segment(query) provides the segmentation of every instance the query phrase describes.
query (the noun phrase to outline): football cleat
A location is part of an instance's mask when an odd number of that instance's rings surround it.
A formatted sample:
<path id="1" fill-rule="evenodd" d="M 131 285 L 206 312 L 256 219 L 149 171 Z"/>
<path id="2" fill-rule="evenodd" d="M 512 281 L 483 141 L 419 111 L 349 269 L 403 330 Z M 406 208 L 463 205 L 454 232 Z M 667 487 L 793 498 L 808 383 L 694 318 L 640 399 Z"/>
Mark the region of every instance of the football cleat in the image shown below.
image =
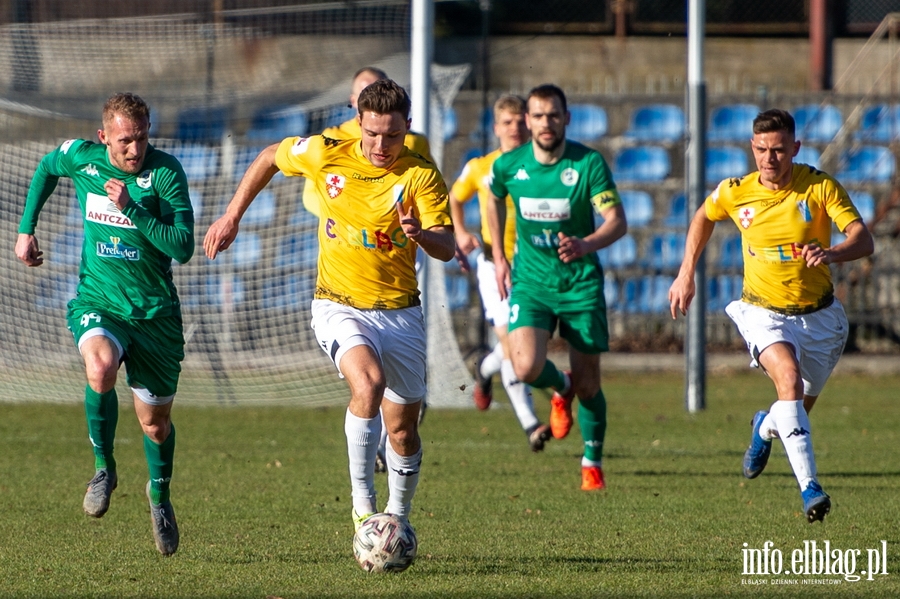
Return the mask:
<path id="1" fill-rule="evenodd" d="M 575 396 L 574 387 L 571 376 L 571 372 L 566 371 L 565 373 L 569 380 L 569 389 L 564 396 L 555 390 L 551 399 L 550 426 L 554 438 L 559 439 L 565 438 L 569 433 L 573 425 L 572 406 L 572 402 Z"/>
<path id="2" fill-rule="evenodd" d="M 752 428 L 750 445 L 745 452 L 743 460 L 743 473 L 746 478 L 752 479 L 760 475 L 766 466 L 769 458 L 772 446 L 771 440 L 765 440 L 760 436 L 759 431 L 761 424 L 769 412 L 764 411 L 759 411 L 754 416 L 751 421 Z"/>
<path id="3" fill-rule="evenodd" d="M 169 556 L 173 554 L 177 551 L 179 544 L 179 532 L 171 502 L 167 501 L 161 504 L 154 504 L 150 495 L 150 482 L 148 481 L 146 488 L 146 494 L 149 502 L 153 536 L 157 548 L 160 553 L 165 556 Z"/>
<path id="4" fill-rule="evenodd" d="M 98 518 L 102 517 L 108 510 L 112 491 L 117 488 L 117 474 L 104 468 L 97 470 L 94 476 L 87 485 L 87 490 L 83 502 L 83 508 L 86 514 Z"/>
<path id="5" fill-rule="evenodd" d="M 600 490 L 605 489 L 605 483 L 602 468 L 595 466 L 582 466 L 582 482 L 581 489 L 585 491 Z"/>
<path id="6" fill-rule="evenodd" d="M 353 508 L 351 513 L 354 525 L 354 530 L 358 531 L 364 522 L 369 518 L 374 515 L 374 512 L 365 513 L 360 515 L 357 512 L 355 508 Z"/>
<path id="7" fill-rule="evenodd" d="M 481 365 L 488 354 L 484 354 L 477 362 L 474 370 L 476 382 L 473 392 L 473 399 L 476 406 L 479 410 L 487 410 L 490 406 L 492 402 L 492 385 L 493 387 L 492 377 L 484 377 L 481 372 Z"/>
<path id="8" fill-rule="evenodd" d="M 823 490 L 817 481 L 812 481 L 805 490 L 800 493 L 804 504 L 804 508 L 809 524 L 818 521 L 824 521 L 824 516 L 830 512 L 831 504 L 830 498 Z"/>
<path id="9" fill-rule="evenodd" d="M 546 424 L 537 424 L 528 434 L 529 444 L 533 452 L 539 452 L 543 450 L 546 442 L 552 438 L 550 427 Z"/>

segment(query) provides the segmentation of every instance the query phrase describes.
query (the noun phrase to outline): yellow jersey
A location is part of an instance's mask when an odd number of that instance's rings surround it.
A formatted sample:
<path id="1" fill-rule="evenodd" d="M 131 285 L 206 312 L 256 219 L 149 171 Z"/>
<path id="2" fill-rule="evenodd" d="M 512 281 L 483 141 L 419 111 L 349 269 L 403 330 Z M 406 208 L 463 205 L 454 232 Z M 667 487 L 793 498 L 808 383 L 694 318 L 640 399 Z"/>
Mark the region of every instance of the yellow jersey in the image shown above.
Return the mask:
<path id="1" fill-rule="evenodd" d="M 754 172 L 744 177 L 724 180 L 705 201 L 705 212 L 711 221 L 733 220 L 741 233 L 744 270 L 742 300 L 783 314 L 801 314 L 826 306 L 833 301 L 833 288 L 829 266 L 824 264 L 809 269 L 800 254 L 802 245 L 814 243 L 824 248 L 831 247 L 832 222 L 842 231 L 849 223 L 861 217 L 846 191 L 834 178 L 808 165 L 794 164 L 790 186 L 774 192 L 759 183 L 759 172 Z"/>
<path id="2" fill-rule="evenodd" d="M 451 188 L 452 194 L 462 203 L 466 203 L 477 195 L 481 219 L 481 231 L 485 256 L 490 259 L 492 241 L 488 225 L 487 210 L 490 199 L 489 183 L 492 165 L 495 159 L 503 153 L 498 149 L 484 156 L 473 158 L 467 162 L 458 178 Z M 507 259 L 511 264 L 515 252 L 516 234 L 516 225 L 515 221 L 516 209 L 511 197 L 506 196 L 506 212 L 507 216 L 504 237 L 504 251 Z"/>
<path id="3" fill-rule="evenodd" d="M 435 165 L 404 148 L 396 162 L 387 169 L 374 166 L 363 156 L 360 139 L 340 141 L 319 135 L 311 137 L 290 137 L 281 142 L 276 153 L 276 165 L 287 176 L 304 176 L 321 201 L 318 230 L 319 252 L 315 298 L 330 300 L 361 309 L 398 309 L 420 304 L 415 267 L 417 245 L 406 237 L 400 225 L 396 202 L 402 202 L 405 211 L 413 207 L 423 229 L 439 226 L 451 226 L 446 185 Z"/>
<path id="4" fill-rule="evenodd" d="M 361 138 L 361 128 L 355 117 L 337 126 L 325 129 L 322 133 L 323 136 L 340 140 Z M 405 138 L 404 145 L 414 152 L 419 154 L 431 163 L 435 162 L 430 153 L 430 146 L 427 138 L 423 135 L 415 133 L 408 133 Z M 314 215 L 319 216 L 319 197 L 315 195 L 312 186 L 306 185 L 304 189 L 302 198 L 305 209 Z"/>

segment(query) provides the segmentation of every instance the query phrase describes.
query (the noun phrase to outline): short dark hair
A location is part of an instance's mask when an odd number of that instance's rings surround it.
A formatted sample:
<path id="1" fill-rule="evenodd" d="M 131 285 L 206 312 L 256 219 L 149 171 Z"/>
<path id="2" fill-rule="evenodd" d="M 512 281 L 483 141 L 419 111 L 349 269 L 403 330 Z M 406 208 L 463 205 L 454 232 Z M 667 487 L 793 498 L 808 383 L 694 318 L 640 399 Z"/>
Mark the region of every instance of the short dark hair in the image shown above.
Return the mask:
<path id="1" fill-rule="evenodd" d="M 135 94 L 127 92 L 119 92 L 108 98 L 104 104 L 102 114 L 102 122 L 104 127 L 112 121 L 116 115 L 121 115 L 133 121 L 139 121 L 146 118 L 149 122 L 150 114 L 150 110 L 145 101 Z"/>
<path id="2" fill-rule="evenodd" d="M 544 99 L 550 99 L 554 97 L 559 98 L 563 112 L 567 112 L 567 104 L 565 94 L 558 86 L 551 84 L 544 84 L 534 88 L 529 92 L 528 99 L 529 100 L 533 97 Z"/>
<path id="3" fill-rule="evenodd" d="M 793 136 L 795 135 L 795 121 L 791 114 L 784 110 L 778 109 L 771 109 L 760 113 L 754 118 L 752 131 L 755 134 L 776 132 L 779 131 L 784 131 Z"/>
<path id="4" fill-rule="evenodd" d="M 408 120 L 411 106 L 411 101 L 405 89 L 394 81 L 389 79 L 382 79 L 367 86 L 361 91 L 357 101 L 358 112 L 361 116 L 365 110 L 380 114 L 388 114 L 394 112 L 400 113 L 404 120 Z"/>
<path id="5" fill-rule="evenodd" d="M 389 78 L 386 72 L 379 68 L 371 66 L 366 66 L 359 69 L 355 74 L 352 81 L 355 81 L 361 74 L 368 73 L 374 76 L 375 78 L 380 80 Z"/>

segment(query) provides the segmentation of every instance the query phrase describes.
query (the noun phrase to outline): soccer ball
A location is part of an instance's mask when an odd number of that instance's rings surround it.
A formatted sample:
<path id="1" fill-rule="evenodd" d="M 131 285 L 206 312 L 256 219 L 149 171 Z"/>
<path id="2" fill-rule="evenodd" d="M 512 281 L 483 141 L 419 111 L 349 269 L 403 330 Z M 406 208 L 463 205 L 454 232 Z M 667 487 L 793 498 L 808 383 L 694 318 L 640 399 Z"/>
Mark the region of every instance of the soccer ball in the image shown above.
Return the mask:
<path id="1" fill-rule="evenodd" d="M 372 573 L 383 572 L 402 572 L 412 564 L 417 552 L 417 540 L 415 532 L 406 520 L 394 515 L 385 513 L 377 513 L 364 521 L 353 538 L 353 547 L 355 558 L 364 571 Z"/>

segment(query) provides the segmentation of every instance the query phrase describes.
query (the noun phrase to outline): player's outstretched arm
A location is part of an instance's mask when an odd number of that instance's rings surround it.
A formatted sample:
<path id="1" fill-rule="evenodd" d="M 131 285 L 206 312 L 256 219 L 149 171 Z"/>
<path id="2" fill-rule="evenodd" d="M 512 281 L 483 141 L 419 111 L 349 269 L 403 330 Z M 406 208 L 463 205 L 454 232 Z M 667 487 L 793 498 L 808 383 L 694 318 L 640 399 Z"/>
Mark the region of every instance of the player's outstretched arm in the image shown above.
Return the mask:
<path id="1" fill-rule="evenodd" d="M 715 222 L 707 218 L 705 206 L 701 205 L 692 219 L 686 238 L 684 258 L 678 274 L 669 291 L 670 311 L 672 318 L 676 318 L 678 312 L 685 316 L 696 291 L 694 279 L 696 266 L 700 255 L 708 242 L 715 227 Z"/>
<path id="2" fill-rule="evenodd" d="M 219 252 L 228 249 L 238 234 L 239 222 L 249 206 L 262 189 L 267 185 L 278 171 L 275 160 L 276 154 L 279 144 L 276 143 L 264 149 L 250 165 L 241 180 L 236 191 L 227 208 L 225 214 L 212 224 L 204 237 L 204 251 L 208 258 L 214 259 Z"/>
<path id="3" fill-rule="evenodd" d="M 36 267 L 42 265 L 43 261 L 42 254 L 44 253 L 39 249 L 39 245 L 36 237 L 30 234 L 20 233 L 18 236 L 15 248 L 16 257 L 30 267 Z"/>

